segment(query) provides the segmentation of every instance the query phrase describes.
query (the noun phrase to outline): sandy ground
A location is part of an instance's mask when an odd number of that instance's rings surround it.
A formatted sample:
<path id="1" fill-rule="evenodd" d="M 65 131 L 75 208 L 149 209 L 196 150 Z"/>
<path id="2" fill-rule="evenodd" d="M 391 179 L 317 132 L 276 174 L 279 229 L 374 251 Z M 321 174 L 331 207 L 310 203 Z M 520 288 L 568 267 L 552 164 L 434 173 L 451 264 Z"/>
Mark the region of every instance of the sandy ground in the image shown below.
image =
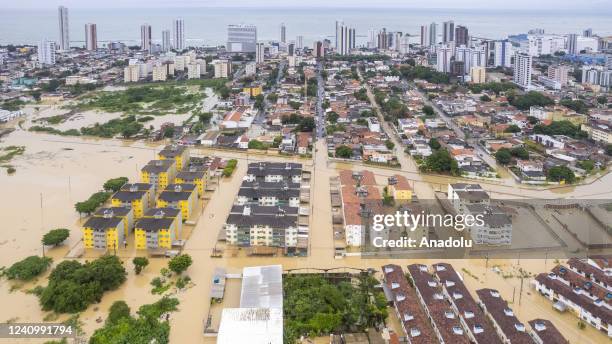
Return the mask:
<path id="1" fill-rule="evenodd" d="M 46 252 L 58 261 L 81 238 L 78 215 L 73 209 L 74 203 L 85 198 L 99 189 L 104 181 L 112 177 L 125 176 L 135 179 L 141 166 L 154 157 L 160 146 L 114 140 L 101 140 L 60 137 L 17 130 L 4 139 L 2 146 L 12 144 L 26 146 L 26 153 L 11 162 L 18 170 L 12 177 L 0 172 L 0 186 L 5 197 L 0 197 L 0 207 L 6 232 L 1 241 L 0 265 L 8 265 L 24 256 L 41 253 L 40 239 L 44 231 L 57 227 L 71 228 L 71 237 L 65 246 Z M 246 169 L 247 163 L 263 159 L 262 156 L 204 150 L 194 153 L 236 158 L 240 161 L 232 179 L 223 179 L 203 213 L 197 224 L 184 250 L 194 258 L 194 265 L 187 271 L 194 283 L 193 287 L 176 295 L 181 302 L 180 311 L 171 315 L 171 343 L 212 343 L 214 339 L 202 337 L 203 325 L 210 308 L 209 291 L 214 266 L 224 266 L 228 273 L 239 273 L 244 266 L 282 264 L 284 269 L 316 267 L 354 267 L 379 269 L 383 264 L 393 263 L 405 266 L 418 261 L 411 259 L 365 259 L 354 257 L 335 260 L 328 178 L 337 175 L 338 169 L 354 168 L 351 165 L 327 163 L 325 145 L 319 141 L 313 163 L 299 159 L 314 172 L 311 184 L 312 206 L 310 248 L 310 256 L 302 258 L 268 257 L 264 258 L 236 257 L 210 258 L 211 254 Z M 470 291 L 486 287 L 499 289 L 503 297 L 510 301 L 514 298 L 513 307 L 519 319 L 524 322 L 539 317 L 550 319 L 570 341 L 578 343 L 600 343 L 605 341 L 605 337 L 589 326 L 583 331 L 577 329 L 577 319 L 573 315 L 556 313 L 548 300 L 534 293 L 526 278 L 523 282 L 523 293 L 519 295 L 521 282 L 520 278 L 505 278 L 490 270 L 496 264 L 506 272 L 514 271 L 518 266 L 534 274 L 550 270 L 554 265 L 552 260 L 473 260 L 451 260 L 457 271 L 470 271 L 464 277 Z M 160 297 L 150 293 L 149 281 L 167 264 L 167 259 L 153 259 L 142 275 L 135 276 L 126 256 L 126 268 L 129 273 L 127 282 L 118 290 L 105 294 L 100 304 L 90 306 L 81 316 L 86 333 L 90 334 L 101 325 L 96 319 L 105 317 L 110 306 L 115 300 L 125 300 L 134 311 L 142 304 L 153 302 Z M 19 291 L 8 292 L 15 284 L 2 280 L 0 284 L 0 321 L 40 321 L 46 316 L 39 308 L 36 297 Z M 496 193 L 517 197 L 562 197 L 570 192 L 575 198 L 609 194 L 612 188 L 612 177 L 606 177 L 595 184 L 548 191 L 517 190 L 507 186 L 495 186 Z M 411 168 L 407 166 L 402 174 L 413 181 L 416 192 L 422 199 L 433 195 L 433 190 L 446 190 L 444 177 L 421 177 L 410 172 Z M 231 287 L 227 295 L 227 303 L 236 305 L 240 289 Z M 359 166 L 355 168 L 375 170 L 377 175 L 384 176 L 395 174 L 397 170 L 375 169 L 369 166 Z M 426 264 L 434 264 L 437 260 L 417 260 Z M 24 290 L 31 288 L 36 282 L 20 287 Z M 267 157 L 266 160 L 283 160 L 279 157 Z M 46 278 L 40 278 L 38 283 L 46 284 Z"/>

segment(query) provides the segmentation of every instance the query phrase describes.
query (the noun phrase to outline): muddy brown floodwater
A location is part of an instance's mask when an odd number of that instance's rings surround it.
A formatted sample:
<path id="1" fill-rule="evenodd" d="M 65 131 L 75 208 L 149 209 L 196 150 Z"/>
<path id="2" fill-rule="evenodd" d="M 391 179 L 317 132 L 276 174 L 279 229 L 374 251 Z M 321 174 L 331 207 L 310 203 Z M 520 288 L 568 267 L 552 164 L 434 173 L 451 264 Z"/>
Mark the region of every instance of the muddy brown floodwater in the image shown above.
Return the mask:
<path id="1" fill-rule="evenodd" d="M 31 133 L 19 129 L 3 139 L 2 145 L 26 145 L 26 154 L 11 161 L 18 171 L 10 177 L 2 170 L 0 174 L 0 206 L 3 234 L 0 238 L 0 266 L 6 266 L 26 256 L 41 253 L 40 239 L 44 231 L 62 226 L 71 230 L 71 236 L 66 245 L 46 252 L 57 264 L 81 238 L 80 225 L 82 221 L 74 210 L 74 203 L 87 198 L 92 193 L 99 190 L 106 179 L 124 175 L 133 180 L 137 180 L 139 169 L 153 157 L 163 143 L 154 145 L 121 141 L 63 137 Z M 396 174 L 396 170 L 377 169 L 373 167 L 328 163 L 324 141 L 316 144 L 318 150 L 313 160 L 300 160 L 313 174 L 311 185 L 310 255 L 302 258 L 270 257 L 234 257 L 210 258 L 211 254 L 246 170 L 247 163 L 260 160 L 287 160 L 280 157 L 264 157 L 257 155 L 199 149 L 191 150 L 194 155 L 214 155 L 238 159 L 239 163 L 234 176 L 229 179 L 222 179 L 203 212 L 184 249 L 195 260 L 188 272 L 194 283 L 193 287 L 177 294 L 180 301 L 179 311 L 171 315 L 171 343 L 213 343 L 215 338 L 203 338 L 204 322 L 210 307 L 209 290 L 212 273 L 216 266 L 226 267 L 228 273 L 238 273 L 246 266 L 273 264 L 282 264 L 283 269 L 348 267 L 380 269 L 381 265 L 393 263 L 403 266 L 417 262 L 432 264 L 437 260 L 391 259 L 362 259 L 358 257 L 334 259 L 334 247 L 329 190 L 329 177 L 336 177 L 339 169 L 370 169 L 380 176 Z M 551 269 L 554 265 L 551 260 L 451 260 L 456 270 L 463 273 L 466 284 L 471 291 L 485 287 L 498 289 L 504 298 L 510 301 L 519 319 L 524 322 L 539 317 L 550 319 L 572 343 L 602 343 L 606 338 L 588 325 L 585 330 L 577 330 L 577 318 L 568 314 L 560 314 L 553 310 L 551 303 L 540 296 L 530 287 L 528 278 L 524 280 L 521 295 L 520 278 L 505 278 L 491 270 L 494 265 L 506 272 L 516 271 L 518 267 L 535 274 Z M 111 304 L 117 300 L 125 300 L 134 311 L 142 304 L 154 302 L 159 296 L 151 294 L 149 283 L 167 263 L 166 259 L 151 259 L 151 263 L 140 276 L 134 275 L 130 257 L 122 257 L 129 273 L 127 281 L 117 290 L 105 294 L 100 304 L 93 305 L 81 314 L 85 332 L 89 334 L 102 325 L 96 319 L 104 319 Z M 41 311 L 35 296 L 23 292 L 39 284 L 46 284 L 46 275 L 11 292 L 15 284 L 4 279 L 0 281 L 0 321 L 34 322 L 43 320 L 47 314 Z M 612 179 L 605 177 L 593 184 L 550 191 L 519 190 L 506 186 L 488 186 L 489 190 L 518 197 L 558 197 L 566 191 L 577 197 L 596 196 L 612 189 Z M 405 176 L 413 181 L 418 197 L 431 198 L 434 190 L 450 180 L 443 177 L 421 177 L 410 172 L 411 166 L 406 166 Z M 225 302 L 236 305 L 239 297 L 239 287 L 228 289 Z M 37 343 L 42 341 L 22 341 L 26 343 Z"/>

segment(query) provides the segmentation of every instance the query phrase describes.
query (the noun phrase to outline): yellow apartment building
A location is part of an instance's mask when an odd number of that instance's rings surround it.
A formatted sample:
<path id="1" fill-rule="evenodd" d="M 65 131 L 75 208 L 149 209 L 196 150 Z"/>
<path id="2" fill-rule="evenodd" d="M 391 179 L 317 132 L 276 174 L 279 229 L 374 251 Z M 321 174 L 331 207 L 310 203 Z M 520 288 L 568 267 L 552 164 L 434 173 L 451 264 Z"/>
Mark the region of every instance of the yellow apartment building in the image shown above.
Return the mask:
<path id="1" fill-rule="evenodd" d="M 141 181 L 144 183 L 148 183 L 153 185 L 156 192 L 164 189 L 170 184 L 174 183 L 177 169 L 176 166 L 176 161 L 167 159 L 168 160 L 152 160 L 145 166 L 141 170 Z"/>
<path id="2" fill-rule="evenodd" d="M 149 200 L 147 192 L 143 191 L 126 191 L 120 190 L 114 194 L 111 198 L 111 203 L 112 207 L 129 207 L 133 209 L 133 215 L 135 219 L 141 218 L 149 207 Z"/>
<path id="3" fill-rule="evenodd" d="M 194 184 L 170 184 L 166 189 L 159 194 L 157 201 L 157 207 L 160 208 L 167 207 L 180 209 L 184 220 L 188 220 L 193 213 L 198 202 L 196 187 Z"/>
<path id="4" fill-rule="evenodd" d="M 124 233 L 125 228 L 122 217 L 94 217 L 89 218 L 83 226 L 83 240 L 85 248 L 104 249 L 118 249 L 125 239 Z"/>
<path id="5" fill-rule="evenodd" d="M 101 208 L 96 211 L 93 216 L 98 217 L 118 217 L 123 219 L 124 229 L 124 236 L 127 237 L 129 233 L 133 228 L 134 222 L 134 210 L 130 207 L 111 207 L 109 208 Z"/>
<path id="6" fill-rule="evenodd" d="M 163 248 L 170 249 L 172 246 L 172 242 L 175 234 L 172 228 L 173 219 L 168 218 L 146 217 L 148 218 L 143 218 L 137 221 L 135 225 L 135 246 L 138 250 Z"/>
<path id="7" fill-rule="evenodd" d="M 168 145 L 158 153 L 158 160 L 174 160 L 176 163 L 176 169 L 181 170 L 189 165 L 189 151 L 187 146 L 179 145 Z"/>

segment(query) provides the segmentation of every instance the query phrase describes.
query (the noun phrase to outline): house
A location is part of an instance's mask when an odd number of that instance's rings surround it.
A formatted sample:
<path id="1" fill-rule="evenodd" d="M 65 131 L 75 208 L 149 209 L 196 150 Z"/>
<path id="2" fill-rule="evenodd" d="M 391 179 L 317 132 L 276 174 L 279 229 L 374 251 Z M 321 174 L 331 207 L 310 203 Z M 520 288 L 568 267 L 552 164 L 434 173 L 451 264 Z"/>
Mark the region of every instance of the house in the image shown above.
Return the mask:
<path id="1" fill-rule="evenodd" d="M 182 145 L 168 145 L 158 153 L 158 160 L 174 160 L 176 163 L 176 170 L 181 170 L 183 167 L 188 165 L 189 161 L 189 151 L 187 147 Z"/>
<path id="2" fill-rule="evenodd" d="M 311 134 L 306 132 L 299 132 L 297 136 L 297 153 L 301 155 L 303 155 L 308 154 L 309 150 L 310 143 L 312 139 Z"/>
<path id="3" fill-rule="evenodd" d="M 517 160 L 516 165 L 519 170 L 520 170 L 521 174 L 521 178 L 527 180 L 542 181 L 546 181 L 546 176 L 544 172 L 544 168 L 543 163 L 539 161 L 527 160 Z"/>
<path id="4" fill-rule="evenodd" d="M 298 183 L 301 182 L 302 168 L 302 164 L 296 163 L 259 162 L 249 164 L 245 180 L 249 181 L 260 180 L 268 182 L 290 181 L 294 183 Z"/>
<path id="5" fill-rule="evenodd" d="M 442 289 L 443 294 L 449 302 L 453 310 L 458 317 L 466 330 L 468 336 L 473 343 L 480 344 L 501 344 L 503 343 L 481 309 L 468 290 L 459 274 L 456 272 L 451 264 L 443 263 L 433 264 L 434 274 Z"/>
<path id="6" fill-rule="evenodd" d="M 455 183 L 448 185 L 447 197 L 458 213 L 462 214 L 466 213 L 466 206 L 469 204 L 484 204 L 488 205 L 490 202 L 490 198 L 487 192 L 478 184 Z"/>
<path id="7" fill-rule="evenodd" d="M 246 247 L 255 246 L 266 246 L 271 247 L 294 248 L 297 246 L 298 238 L 298 233 L 297 216 L 291 216 L 282 214 L 278 215 L 266 215 L 262 214 L 254 215 L 250 213 L 250 208 L 245 206 L 243 214 L 230 214 L 227 219 L 225 227 L 226 239 L 229 244 Z"/>
<path id="8" fill-rule="evenodd" d="M 159 216 L 155 216 L 153 217 L 146 217 L 137 221 L 135 225 L 135 243 L 136 249 L 142 250 L 147 249 L 157 249 L 161 248 L 172 249 L 172 240 L 176 237 L 176 233 L 172 227 L 173 219 Z"/>
<path id="9" fill-rule="evenodd" d="M 394 175 L 395 181 L 393 184 L 389 183 L 388 188 L 389 192 L 393 197 L 397 201 L 408 201 L 412 200 L 412 188 L 411 188 L 408 180 L 404 176 L 398 175 Z"/>
<path id="10" fill-rule="evenodd" d="M 269 206 L 288 205 L 292 207 L 298 207 L 300 203 L 300 190 L 298 184 L 281 181 L 269 182 L 264 181 L 260 182 L 256 181 L 250 182 L 246 179 L 241 186 L 237 196 L 235 204 L 238 205 L 257 204 L 263 206 Z"/>
<path id="11" fill-rule="evenodd" d="M 85 248 L 106 249 L 118 249 L 120 244 L 124 243 L 125 237 L 125 230 L 124 219 L 121 217 L 115 217 L 108 213 L 108 216 L 99 217 L 93 216 L 88 219 L 83 226 L 83 242 Z"/>
<path id="12" fill-rule="evenodd" d="M 428 316 L 420 305 L 417 300 L 417 296 L 413 288 L 409 285 L 405 275 L 402 269 L 399 265 L 385 265 L 382 267 L 383 273 L 383 290 L 389 302 L 393 304 L 396 315 L 399 320 L 405 335 L 408 339 L 409 343 L 416 344 L 428 344 L 436 342 L 436 335 L 430 324 Z"/>
<path id="13" fill-rule="evenodd" d="M 465 204 L 466 214 L 470 214 L 481 217 L 482 222 L 476 222 L 471 226 L 469 226 L 469 231 L 472 238 L 476 244 L 493 245 L 512 245 L 512 219 L 499 207 L 487 204 L 479 203 L 475 204 Z"/>
<path id="14" fill-rule="evenodd" d="M 532 329 L 531 335 L 537 344 L 570 344 L 569 340 L 565 339 L 561 333 L 554 325 L 551 321 L 544 319 L 533 319 L 528 322 Z"/>
<path id="15" fill-rule="evenodd" d="M 217 141 L 217 139 L 220 135 L 218 131 L 209 131 L 207 132 L 202 134 L 199 139 L 201 145 L 210 147 L 216 145 Z"/>
<path id="16" fill-rule="evenodd" d="M 483 311 L 491 321 L 498 334 L 504 343 L 521 344 L 533 343 L 533 339 L 526 331 L 526 327 L 518 320 L 513 311 L 508 305 L 507 301 L 505 301 L 497 290 L 486 288 L 476 290 L 477 295 L 480 300 L 480 305 Z"/>
<path id="17" fill-rule="evenodd" d="M 455 313 L 445 298 L 441 286 L 428 271 L 427 266 L 420 264 L 413 264 L 408 266 L 409 275 L 408 276 L 416 290 L 417 299 L 429 317 L 438 341 L 441 343 L 463 343 L 467 344 L 471 341 L 463 328 L 459 318 Z"/>
<path id="18" fill-rule="evenodd" d="M 155 191 L 162 190 L 170 184 L 174 183 L 174 179 L 177 171 L 176 166 L 176 160 L 151 160 L 148 164 L 141 169 L 141 179 L 143 183 L 148 183 L 154 185 Z"/>
<path id="19" fill-rule="evenodd" d="M 158 208 L 170 207 L 171 208 L 180 209 L 182 214 L 181 213 L 183 219 L 188 220 L 194 213 L 198 204 L 199 204 L 196 189 L 196 185 L 192 184 L 170 184 L 159 194 L 156 204 Z"/>
<path id="20" fill-rule="evenodd" d="M 111 207 L 109 208 L 101 208 L 96 211 L 93 216 L 98 217 L 118 217 L 123 219 L 124 229 L 124 236 L 127 237 L 129 233 L 133 228 L 134 222 L 134 210 L 130 207 Z"/>

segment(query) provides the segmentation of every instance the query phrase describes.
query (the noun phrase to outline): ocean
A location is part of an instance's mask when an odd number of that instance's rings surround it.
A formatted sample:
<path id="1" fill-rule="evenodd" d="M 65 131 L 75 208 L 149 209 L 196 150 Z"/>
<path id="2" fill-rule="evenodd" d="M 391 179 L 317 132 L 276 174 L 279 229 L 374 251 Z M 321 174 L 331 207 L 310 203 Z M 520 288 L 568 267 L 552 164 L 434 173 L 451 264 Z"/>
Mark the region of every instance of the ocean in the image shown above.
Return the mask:
<path id="1" fill-rule="evenodd" d="M 84 24 L 96 22 L 99 44 L 109 41 L 121 41 L 127 44 L 140 44 L 140 24 L 147 23 L 152 25 L 154 42 L 161 42 L 161 30 L 170 29 L 173 18 L 184 18 L 187 44 L 193 46 L 224 44 L 227 36 L 226 29 L 228 24 L 250 24 L 258 26 L 258 40 L 280 40 L 280 23 L 285 23 L 287 30 L 287 40 L 294 40 L 299 35 L 303 36 L 304 44 L 308 45 L 317 40 L 328 38 L 333 42 L 335 21 L 340 20 L 356 28 L 358 46 L 365 44 L 370 29 L 380 30 L 384 27 L 389 31 L 400 31 L 418 36 L 420 25 L 438 22 L 438 34 L 442 32 L 441 22 L 454 19 L 455 25 L 466 25 L 471 36 L 499 39 L 512 34 L 526 33 L 529 29 L 542 28 L 551 33 L 581 33 L 583 29 L 592 28 L 594 34 L 605 36 L 612 35 L 612 11 L 609 7 L 600 12 L 505 10 L 460 10 L 389 8 L 380 9 L 364 8 L 354 9 L 338 8 L 201 8 L 69 9 L 70 37 L 72 46 L 82 46 L 84 42 Z M 35 44 L 43 38 L 58 40 L 57 9 L 24 10 L 4 9 L 0 13 L 0 44 Z"/>

